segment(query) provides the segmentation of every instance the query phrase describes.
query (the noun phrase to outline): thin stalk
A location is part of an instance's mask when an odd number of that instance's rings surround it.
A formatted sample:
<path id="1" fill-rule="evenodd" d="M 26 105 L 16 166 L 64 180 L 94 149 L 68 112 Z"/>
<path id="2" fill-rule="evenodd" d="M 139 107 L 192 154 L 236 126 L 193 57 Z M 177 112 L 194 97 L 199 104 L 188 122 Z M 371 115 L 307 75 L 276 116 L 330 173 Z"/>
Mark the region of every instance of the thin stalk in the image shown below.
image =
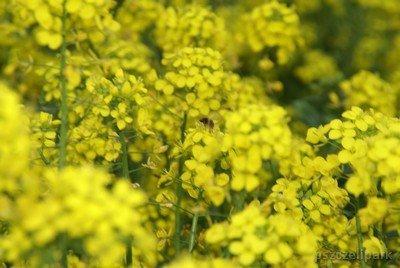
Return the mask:
<path id="1" fill-rule="evenodd" d="M 66 21 L 67 17 L 66 8 L 66 0 L 64 0 L 62 7 L 62 15 L 61 19 L 62 25 L 61 31 L 62 37 L 62 42 L 60 50 L 60 81 L 61 99 L 60 114 L 61 122 L 60 131 L 59 152 L 60 156 L 59 163 L 59 169 L 65 168 L 66 162 L 67 148 L 68 128 L 68 104 L 67 97 L 68 99 L 67 85 L 67 81 L 65 76 L 66 58 L 67 45 L 66 40 Z"/>
<path id="2" fill-rule="evenodd" d="M 67 81 L 65 76 L 67 44 L 66 41 L 66 22 L 67 18 L 66 5 L 66 0 L 63 0 L 62 5 L 61 29 L 62 41 L 60 52 L 60 71 L 59 69 L 60 81 L 61 98 L 60 109 L 60 114 L 61 124 L 60 129 L 59 152 L 59 160 L 58 167 L 61 171 L 66 165 L 67 148 L 68 128 L 68 106 L 67 99 L 68 95 L 67 88 Z M 66 268 L 68 267 L 68 249 L 66 243 L 62 241 L 61 249 L 62 249 L 61 263 L 61 267 Z"/>
<path id="3" fill-rule="evenodd" d="M 358 255 L 360 259 L 360 264 L 361 268 L 366 268 L 366 265 L 364 256 L 363 241 L 363 237 L 362 233 L 361 224 L 360 218 L 357 211 L 355 215 L 356 225 L 357 235 L 358 251 Z M 357 207 L 358 209 L 358 205 L 357 203 Z"/>
<path id="4" fill-rule="evenodd" d="M 245 201 L 245 193 L 246 192 L 243 191 L 235 193 L 233 197 L 233 201 L 234 205 L 233 212 L 238 212 L 243 210 L 244 209 Z"/>
<path id="5" fill-rule="evenodd" d="M 279 178 L 279 175 L 276 169 L 276 167 L 274 163 L 273 164 L 272 160 L 269 160 L 270 169 L 274 180 L 275 180 Z"/>
<path id="6" fill-rule="evenodd" d="M 68 258 L 67 249 L 64 249 L 65 252 L 62 253 L 61 262 L 61 267 L 66 268 L 68 267 Z"/>
<path id="7" fill-rule="evenodd" d="M 129 174 L 130 174 L 129 170 L 128 155 L 128 145 L 126 137 L 124 132 L 120 132 L 119 135 L 120 140 L 122 148 L 121 167 L 122 165 L 122 177 L 129 180 L 130 178 Z M 129 241 L 126 246 L 125 263 L 125 267 L 131 267 L 132 265 L 132 255 L 133 257 L 132 249 L 132 245 L 131 241 Z"/>
<path id="8" fill-rule="evenodd" d="M 61 267 L 66 268 L 68 268 L 68 253 L 67 242 L 67 238 L 65 234 L 63 234 L 61 240 L 62 255 L 61 258 L 60 263 L 61 261 Z"/>
<path id="9" fill-rule="evenodd" d="M 385 236 L 384 225 L 383 220 L 379 223 L 378 228 L 379 236 L 382 242 L 386 245 L 387 245 L 386 234 Z M 387 265 L 385 261 L 385 260 L 382 259 L 378 262 L 380 262 L 380 267 L 385 268 L 387 267 Z"/>
<path id="10" fill-rule="evenodd" d="M 179 254 L 181 249 L 181 237 L 182 227 L 181 210 L 180 210 L 183 193 L 182 183 L 181 182 L 177 182 L 176 193 L 177 198 L 177 202 L 175 208 L 175 224 L 174 245 L 176 254 Z M 183 117 L 183 121 L 182 121 L 180 137 L 181 143 L 183 145 L 185 141 L 185 135 L 187 120 L 187 114 L 185 113 Z M 179 162 L 177 178 L 179 180 L 180 176 L 182 175 L 184 163 L 184 159 L 183 154 L 179 160 Z"/>
<path id="11" fill-rule="evenodd" d="M 46 159 L 46 158 L 44 154 L 42 149 L 40 149 L 38 150 L 40 157 L 40 158 L 46 166 L 50 165 L 50 161 Z"/>
<path id="12" fill-rule="evenodd" d="M 126 133 L 123 132 L 119 133 L 119 137 L 122 149 L 121 165 L 122 167 L 122 177 L 128 179 L 130 178 L 129 175 L 128 153 L 128 145 L 125 134 Z"/>
<path id="13" fill-rule="evenodd" d="M 194 248 L 196 235 L 198 219 L 199 215 L 197 211 L 196 211 L 193 217 L 189 241 L 189 249 L 188 247 L 189 252 L 192 252 L 193 248 Z"/>

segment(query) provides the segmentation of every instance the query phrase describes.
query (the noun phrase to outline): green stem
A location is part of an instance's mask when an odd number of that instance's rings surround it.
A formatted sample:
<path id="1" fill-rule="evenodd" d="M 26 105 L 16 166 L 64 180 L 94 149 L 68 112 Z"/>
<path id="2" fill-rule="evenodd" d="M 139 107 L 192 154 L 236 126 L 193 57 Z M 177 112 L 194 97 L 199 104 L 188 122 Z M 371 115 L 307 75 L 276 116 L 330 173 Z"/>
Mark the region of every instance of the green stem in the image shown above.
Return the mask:
<path id="1" fill-rule="evenodd" d="M 122 156 L 121 160 L 122 164 L 122 174 L 123 178 L 130 180 L 129 172 L 128 153 L 128 145 L 125 134 L 124 132 L 120 132 L 119 135 L 120 140 L 122 147 Z M 131 267 L 132 265 L 132 260 L 133 254 L 132 249 L 132 245 L 131 241 L 129 241 L 126 246 L 125 263 L 125 267 Z"/>
<path id="2" fill-rule="evenodd" d="M 273 160 L 269 160 L 269 162 L 271 173 L 273 177 L 274 181 L 275 180 L 279 178 L 279 174 L 278 174 L 275 164 L 271 161 Z"/>
<path id="3" fill-rule="evenodd" d="M 360 267 L 362 268 L 366 268 L 366 265 L 364 255 L 363 242 L 363 238 L 361 226 L 361 222 L 358 213 L 358 209 L 355 215 L 356 225 L 357 235 L 358 251 L 358 255 L 360 259 Z M 359 207 L 357 202 L 357 208 Z"/>
<path id="4" fill-rule="evenodd" d="M 246 193 L 243 191 L 235 193 L 233 197 L 234 209 L 233 211 L 235 212 L 239 212 L 243 210 L 244 208 L 245 203 L 245 199 Z"/>
<path id="5" fill-rule="evenodd" d="M 61 95 L 60 114 L 61 124 L 60 129 L 59 152 L 59 158 L 58 168 L 63 169 L 66 165 L 67 148 L 68 128 L 68 118 L 67 87 L 67 83 L 65 75 L 67 45 L 66 42 L 66 21 L 67 17 L 66 8 L 66 0 L 63 0 L 62 7 L 61 28 L 62 42 L 60 50 L 60 85 Z M 61 267 L 66 268 L 68 267 L 68 248 L 63 240 L 61 247 L 62 251 L 61 263 Z"/>
<path id="6" fill-rule="evenodd" d="M 50 161 L 46 159 L 46 158 L 44 154 L 42 149 L 38 149 L 38 152 L 41 158 L 41 159 L 46 166 L 50 165 Z"/>
<path id="7" fill-rule="evenodd" d="M 68 105 L 67 100 L 68 96 L 67 87 L 67 83 L 65 75 L 66 59 L 67 44 L 66 43 L 66 21 L 67 17 L 66 8 L 66 0 L 64 0 L 62 7 L 62 18 L 61 16 L 62 27 L 61 31 L 62 37 L 62 42 L 60 52 L 60 80 L 61 100 L 60 113 L 61 121 L 60 132 L 59 151 L 60 155 L 59 164 L 59 169 L 65 168 L 66 162 L 67 148 L 68 128 Z"/>
<path id="8" fill-rule="evenodd" d="M 62 253 L 61 262 L 61 267 L 66 268 L 68 267 L 68 257 L 67 248 L 65 248 Z"/>
<path id="9" fill-rule="evenodd" d="M 125 134 L 124 132 L 120 132 L 119 135 L 121 145 L 122 149 L 122 156 L 121 160 L 122 168 L 122 174 L 123 178 L 129 179 L 129 173 L 128 154 L 128 146 Z"/>
<path id="10" fill-rule="evenodd" d="M 191 229 L 189 243 L 189 252 L 192 252 L 193 249 L 195 244 L 196 233 L 198 220 L 199 215 L 198 212 L 195 212 L 194 216 L 193 216 Z"/>
<path id="11" fill-rule="evenodd" d="M 124 2 L 124 0 L 116 0 L 116 3 L 114 7 L 111 11 L 111 13 L 113 16 L 115 18 L 118 12 L 118 11 L 122 6 Z"/>
<path id="12" fill-rule="evenodd" d="M 177 185 L 176 190 L 177 202 L 175 208 L 175 224 L 174 245 L 176 253 L 177 254 L 179 254 L 181 249 L 181 236 L 182 226 L 181 211 L 180 206 L 181 208 L 181 202 L 183 194 L 182 182 L 179 181 L 181 175 L 182 175 L 184 163 L 184 156 L 182 155 L 179 160 L 178 170 L 177 177 Z M 181 128 L 180 138 L 182 147 L 185 141 L 185 135 L 187 120 L 187 114 L 185 113 L 183 117 Z"/>
<path id="13" fill-rule="evenodd" d="M 378 227 L 379 235 L 379 237 L 386 247 L 387 243 L 387 242 L 384 229 L 384 223 L 383 221 L 385 220 L 383 220 L 379 223 Z M 383 259 L 379 261 L 380 263 L 380 267 L 385 268 L 387 267 L 387 263 L 386 265 L 385 259 L 384 261 Z"/>
<path id="14" fill-rule="evenodd" d="M 63 268 L 68 268 L 68 254 L 67 239 L 67 235 L 63 233 L 59 241 L 60 247 L 62 252 L 61 253 L 60 266 Z"/>

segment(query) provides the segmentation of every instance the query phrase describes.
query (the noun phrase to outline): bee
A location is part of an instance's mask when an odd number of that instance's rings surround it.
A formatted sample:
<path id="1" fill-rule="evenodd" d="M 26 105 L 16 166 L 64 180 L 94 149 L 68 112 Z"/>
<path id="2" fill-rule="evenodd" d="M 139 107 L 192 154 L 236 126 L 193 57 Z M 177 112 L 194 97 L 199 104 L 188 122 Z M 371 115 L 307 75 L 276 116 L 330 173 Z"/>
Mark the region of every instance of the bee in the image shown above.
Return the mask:
<path id="1" fill-rule="evenodd" d="M 200 119 L 199 122 L 201 122 L 204 126 L 208 127 L 211 131 L 214 127 L 214 125 L 215 125 L 213 120 L 207 117 L 204 117 Z"/>

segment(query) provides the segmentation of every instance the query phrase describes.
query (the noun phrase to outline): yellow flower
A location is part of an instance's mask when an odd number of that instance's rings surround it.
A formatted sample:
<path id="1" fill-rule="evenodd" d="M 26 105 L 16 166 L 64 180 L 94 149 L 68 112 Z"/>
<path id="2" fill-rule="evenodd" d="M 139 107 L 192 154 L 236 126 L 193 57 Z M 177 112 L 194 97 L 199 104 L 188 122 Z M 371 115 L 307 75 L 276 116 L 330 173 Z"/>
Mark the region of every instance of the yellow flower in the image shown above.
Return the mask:
<path id="1" fill-rule="evenodd" d="M 367 207 L 360 209 L 359 213 L 362 226 L 365 228 L 369 226 L 379 222 L 383 220 L 386 215 L 388 211 L 388 201 L 384 199 L 375 197 L 372 197 L 368 199 Z"/>
<path id="2" fill-rule="evenodd" d="M 220 206 L 225 200 L 227 193 L 227 187 L 229 180 L 228 174 L 219 172 L 219 169 L 225 169 L 219 162 L 224 159 L 220 145 L 222 138 L 222 133 L 217 131 L 210 132 L 209 130 L 200 125 L 196 128 L 192 128 L 188 130 L 183 148 L 189 153 L 188 159 L 184 163 L 185 169 L 181 177 L 184 182 L 183 187 L 189 194 L 192 198 L 199 198 L 200 192 L 204 191 L 206 199 L 210 200 L 215 206 Z"/>
<path id="3" fill-rule="evenodd" d="M 102 171 L 89 167 L 75 168 L 69 167 L 60 172 L 53 170 L 46 170 L 44 180 L 49 189 L 43 189 L 33 194 L 32 188 L 15 201 L 16 210 L 12 222 L 14 227 L 1 242 L 5 257 L 11 261 L 26 257 L 33 264 L 46 260 L 47 256 L 52 256 L 51 261 L 58 262 L 58 251 L 48 248 L 48 243 L 55 243 L 60 234 L 65 236 L 65 243 L 70 243 L 77 240 L 86 260 L 90 259 L 102 266 L 119 265 L 125 253 L 125 241 L 132 239 L 133 249 L 136 253 L 135 258 L 142 259 L 143 263 L 151 264 L 154 260 L 146 259 L 155 252 L 155 241 L 144 225 L 147 219 L 146 210 L 141 208 L 147 201 L 144 194 L 130 186 L 128 182 L 120 180 L 112 184 L 110 176 Z M 30 243 L 24 247 L 19 246 L 21 237 Z M 30 178 L 34 181 L 38 178 Z M 47 248 L 43 252 L 42 248 Z"/>
<path id="4" fill-rule="evenodd" d="M 226 74 L 223 69 L 222 62 L 222 55 L 217 51 L 210 48 L 194 47 L 184 47 L 170 53 L 166 53 L 161 63 L 166 67 L 166 74 L 155 83 L 155 89 L 166 94 L 162 100 L 162 105 L 174 107 L 186 113 L 191 118 L 197 118 L 201 116 L 207 116 L 214 111 L 218 111 L 223 104 L 224 95 L 231 90 L 223 84 Z"/>
<path id="5" fill-rule="evenodd" d="M 367 71 L 360 71 L 348 80 L 342 82 L 340 86 L 346 96 L 346 100 L 345 102 L 346 108 L 350 108 L 352 106 L 358 106 L 369 107 L 390 116 L 395 114 L 397 98 L 396 93 L 393 89 L 390 84 L 383 80 L 377 75 Z M 363 131 L 367 131 L 368 124 L 362 121 L 356 121 L 357 128 Z M 383 94 L 385 98 L 380 97 Z"/>
<path id="6" fill-rule="evenodd" d="M 303 65 L 299 67 L 295 70 L 295 74 L 305 83 L 309 83 L 327 80 L 331 79 L 335 79 L 340 73 L 337 65 L 333 57 L 329 56 L 322 51 L 318 50 L 311 50 L 304 55 L 304 61 Z"/>
<path id="7" fill-rule="evenodd" d="M 131 117 L 127 116 L 126 115 L 126 106 L 124 103 L 120 103 L 119 105 L 118 103 L 117 109 L 112 110 L 110 114 L 111 114 L 112 117 L 116 119 L 118 128 L 121 130 L 125 129 L 126 127 L 126 123 L 132 123 L 133 119 Z"/>
<path id="8" fill-rule="evenodd" d="M 364 241 L 363 246 L 365 249 L 366 254 L 384 254 L 386 251 L 386 249 L 383 243 L 377 238 L 372 236 Z"/>
<path id="9" fill-rule="evenodd" d="M 206 239 L 207 242 L 211 244 L 218 244 L 222 242 L 223 242 L 226 237 L 226 233 L 225 231 L 227 227 L 225 224 L 213 224 L 210 229 L 207 230 L 205 239 Z"/>
<path id="10" fill-rule="evenodd" d="M 250 13 L 245 15 L 243 25 L 244 23 L 243 36 L 251 50 L 255 52 L 260 52 L 264 49 L 276 49 L 276 56 L 279 64 L 285 64 L 297 48 L 301 46 L 303 42 L 299 25 L 299 16 L 292 7 L 289 7 L 275 0 L 274 0 L 262 5 L 255 7 Z"/>
<path id="11" fill-rule="evenodd" d="M 306 141 L 307 141 L 313 144 L 316 144 L 324 140 L 324 133 L 320 131 L 323 129 L 319 128 L 320 129 L 314 128 L 309 128 L 307 132 L 307 134 Z"/>
<path id="12" fill-rule="evenodd" d="M 218 49 L 224 49 L 225 43 L 225 36 L 226 32 L 224 22 L 223 20 L 206 8 L 196 5 L 189 5 L 179 9 L 177 9 L 170 7 L 163 12 L 157 20 L 155 32 L 156 41 L 165 52 L 172 52 L 177 49 L 185 47 L 210 47 Z M 175 62 L 176 67 L 183 65 L 187 67 L 191 66 L 189 61 L 185 60 Z"/>
<path id="13" fill-rule="evenodd" d="M 362 193 L 366 193 L 370 190 L 371 186 L 371 182 L 369 177 L 363 177 L 356 175 L 354 175 L 350 177 L 346 183 L 346 188 L 348 191 L 356 196 L 358 196 Z"/>
<path id="14" fill-rule="evenodd" d="M 3 84 L 0 82 L 0 127 L 2 131 L 0 133 L 0 176 L 3 178 L 0 182 L 0 191 L 12 194 L 20 189 L 20 176 L 28 169 L 30 146 L 30 140 L 28 134 L 28 128 L 27 120 L 18 102 L 19 100 L 16 94 Z"/>
<path id="15" fill-rule="evenodd" d="M 233 112 L 229 112 L 225 114 L 226 120 L 225 128 L 227 133 L 224 137 L 224 150 L 228 150 L 229 159 L 231 163 L 233 176 L 231 183 L 231 188 L 236 191 L 244 189 L 248 192 L 255 190 L 260 184 L 260 176 L 265 171 L 263 166 L 266 161 L 282 160 L 288 158 L 292 139 L 291 133 L 288 128 L 286 114 L 281 107 L 270 105 L 250 105 Z"/>

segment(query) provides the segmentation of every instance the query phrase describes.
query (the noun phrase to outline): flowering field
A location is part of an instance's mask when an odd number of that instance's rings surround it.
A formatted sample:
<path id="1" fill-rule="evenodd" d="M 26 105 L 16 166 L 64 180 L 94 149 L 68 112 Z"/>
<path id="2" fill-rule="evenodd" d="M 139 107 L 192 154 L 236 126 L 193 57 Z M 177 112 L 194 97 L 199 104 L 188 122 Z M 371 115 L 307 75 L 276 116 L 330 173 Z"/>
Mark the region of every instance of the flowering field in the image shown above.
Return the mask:
<path id="1" fill-rule="evenodd" d="M 172 268 L 283 267 L 400 267 L 400 122 L 398 118 L 400 103 L 400 0 L 0 0 L 0 263 L 5 267 L 168 267 Z"/>

